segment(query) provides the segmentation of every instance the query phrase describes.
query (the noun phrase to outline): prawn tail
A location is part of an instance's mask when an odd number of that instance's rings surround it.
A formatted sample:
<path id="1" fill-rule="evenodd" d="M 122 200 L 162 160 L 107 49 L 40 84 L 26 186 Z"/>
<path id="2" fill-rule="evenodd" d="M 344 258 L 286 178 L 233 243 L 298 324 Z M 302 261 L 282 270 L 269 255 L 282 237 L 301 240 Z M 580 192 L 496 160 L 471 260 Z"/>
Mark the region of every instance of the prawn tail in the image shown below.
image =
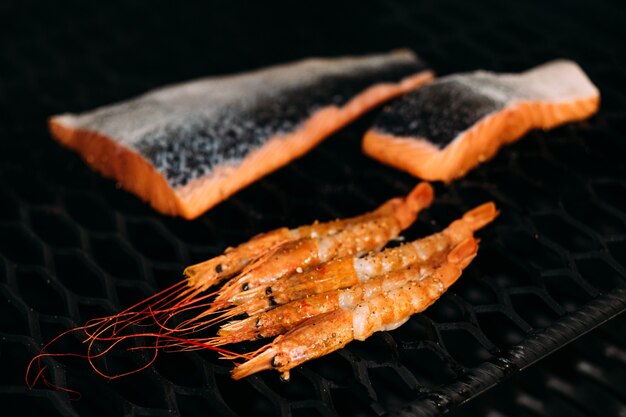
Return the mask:
<path id="1" fill-rule="evenodd" d="M 450 263 L 458 265 L 459 269 L 464 269 L 468 265 L 469 265 L 476 255 L 478 250 L 478 246 L 479 240 L 473 237 L 469 237 L 454 247 L 452 251 L 447 255 L 447 259 Z"/>
<path id="2" fill-rule="evenodd" d="M 434 197 L 434 192 L 432 186 L 427 182 L 420 182 L 396 208 L 395 211 L 395 216 L 401 229 L 405 229 L 411 225 L 415 220 L 420 211 L 430 206 Z"/>
<path id="3" fill-rule="evenodd" d="M 468 224 L 475 231 L 480 229 L 490 223 L 496 218 L 499 213 L 494 203 L 493 202 L 489 202 L 481 205 L 471 210 L 464 214 L 462 218 L 464 222 Z"/>
<path id="4" fill-rule="evenodd" d="M 434 191 L 431 185 L 427 182 L 420 182 L 408 195 L 405 200 L 406 204 L 410 207 L 415 211 L 421 210 L 430 206 L 433 200 L 434 196 Z"/>

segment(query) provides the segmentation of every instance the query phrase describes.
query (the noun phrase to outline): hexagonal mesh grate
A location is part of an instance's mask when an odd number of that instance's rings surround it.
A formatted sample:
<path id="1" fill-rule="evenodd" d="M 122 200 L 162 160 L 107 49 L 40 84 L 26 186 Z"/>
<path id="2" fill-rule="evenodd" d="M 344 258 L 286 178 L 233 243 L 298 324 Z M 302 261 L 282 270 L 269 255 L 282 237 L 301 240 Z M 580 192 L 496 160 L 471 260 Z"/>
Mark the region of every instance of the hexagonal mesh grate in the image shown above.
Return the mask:
<path id="1" fill-rule="evenodd" d="M 483 395 L 463 406 L 455 409 L 449 415 L 456 417 L 483 415 L 496 416 L 520 417 L 535 416 L 569 415 L 581 417 L 599 415 L 622 416 L 626 410 L 626 388 L 623 369 L 626 362 L 623 347 L 626 343 L 626 336 L 622 330 L 626 324 L 626 315 L 622 314 L 538 364 L 504 382 Z"/>
<path id="2" fill-rule="evenodd" d="M 13 404 L 24 415 L 117 415 L 140 416 L 249 415 L 317 416 L 376 415 L 399 411 L 434 415 L 462 402 L 568 342 L 626 308 L 626 166 L 622 160 L 626 146 L 621 131 L 626 122 L 624 56 L 617 45 L 624 34 L 624 12 L 599 3 L 591 11 L 576 3 L 559 10 L 529 4 L 424 2 L 381 2 L 317 5 L 296 20 L 289 9 L 270 10 L 258 5 L 238 6 L 234 3 L 176 8 L 156 2 L 123 2 L 100 9 L 88 4 L 0 6 L 7 23 L 0 30 L 0 138 L 0 396 L 9 411 Z M 164 354 L 147 371 L 116 381 L 101 380 L 83 363 L 63 359 L 48 362 L 55 383 L 81 390 L 82 400 L 71 402 L 66 394 L 40 389 L 29 391 L 23 385 L 24 366 L 45 340 L 92 317 L 110 314 L 180 279 L 183 266 L 205 259 L 261 231 L 359 213 L 409 189 L 416 179 L 366 159 L 359 151 L 359 141 L 372 115 L 337 133 L 310 154 L 244 190 L 194 222 L 160 217 L 139 201 L 87 169 L 77 156 L 54 145 L 43 124 L 48 114 L 85 109 L 122 99 L 162 84 L 208 74 L 227 73 L 307 56 L 383 50 L 399 46 L 413 47 L 442 74 L 479 68 L 516 71 L 562 55 L 578 61 L 603 92 L 603 111 L 591 120 L 546 133 L 534 132 L 458 182 L 437 186 L 437 202 L 407 234 L 408 238 L 437 230 L 471 206 L 492 198 L 503 212 L 499 220 L 483 232 L 479 256 L 463 277 L 436 305 L 395 331 L 380 334 L 294 370 L 290 384 L 281 383 L 274 374 L 262 374 L 236 383 L 228 378 L 229 366 L 210 353 Z M 118 361 L 135 361 L 132 355 Z"/>

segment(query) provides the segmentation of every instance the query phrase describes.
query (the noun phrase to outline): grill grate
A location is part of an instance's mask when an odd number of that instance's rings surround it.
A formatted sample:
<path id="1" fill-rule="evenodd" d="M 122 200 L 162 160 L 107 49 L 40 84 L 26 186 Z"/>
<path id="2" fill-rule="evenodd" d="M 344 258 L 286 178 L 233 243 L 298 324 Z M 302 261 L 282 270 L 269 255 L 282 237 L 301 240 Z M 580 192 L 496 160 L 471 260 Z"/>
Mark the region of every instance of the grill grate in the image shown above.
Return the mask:
<path id="1" fill-rule="evenodd" d="M 626 166 L 622 161 L 626 145 L 620 132 L 625 124 L 625 59 L 618 46 L 624 31 L 624 12 L 599 3 L 590 10 L 575 2 L 563 9 L 485 1 L 479 6 L 446 2 L 382 2 L 317 7 L 295 20 L 288 9 L 268 10 L 257 4 L 239 8 L 234 3 L 176 8 L 156 2 L 123 2 L 100 9 L 84 3 L 51 5 L 22 2 L 19 7 L 0 5 L 4 21 L 0 54 L 0 374 L 0 397 L 6 410 L 21 410 L 20 415 L 85 415 L 168 416 L 223 415 L 370 416 L 409 411 L 426 415 L 438 414 L 474 396 L 625 309 L 626 257 Z M 116 381 L 101 380 L 82 362 L 63 359 L 47 361 L 55 383 L 82 391 L 82 400 L 71 402 L 65 393 L 23 387 L 23 368 L 42 343 L 62 331 L 97 316 L 109 315 L 179 280 L 182 267 L 207 258 L 262 231 L 360 213 L 393 196 L 407 192 L 416 179 L 367 159 L 359 151 L 359 142 L 372 114 L 338 133 L 308 155 L 256 183 L 193 222 L 161 217 L 84 166 L 77 156 L 54 145 L 42 123 L 49 114 L 83 110 L 132 96 L 155 86 L 207 74 L 231 72 L 307 56 L 383 50 L 403 45 L 414 48 L 442 74 L 479 68 L 518 71 L 559 56 L 571 57 L 584 67 L 603 93 L 602 111 L 591 120 L 545 133 L 535 131 L 456 183 L 436 186 L 436 203 L 406 235 L 408 239 L 436 231 L 474 205 L 493 198 L 503 214 L 483 232 L 480 254 L 461 279 L 438 303 L 397 330 L 380 334 L 296 369 L 287 385 L 270 372 L 237 382 L 228 379 L 229 366 L 210 353 L 163 355 L 147 371 Z M 139 358 L 123 354 L 106 362 L 110 368 Z"/>
<path id="2" fill-rule="evenodd" d="M 626 315 L 622 314 L 549 358 L 507 381 L 465 406 L 455 409 L 450 415 L 457 417 L 480 415 L 515 417 L 565 415 L 582 417 L 587 416 L 622 416 L 626 411 L 626 393 L 623 370 L 626 363 L 623 347 L 625 344 L 623 328 L 626 323 Z"/>

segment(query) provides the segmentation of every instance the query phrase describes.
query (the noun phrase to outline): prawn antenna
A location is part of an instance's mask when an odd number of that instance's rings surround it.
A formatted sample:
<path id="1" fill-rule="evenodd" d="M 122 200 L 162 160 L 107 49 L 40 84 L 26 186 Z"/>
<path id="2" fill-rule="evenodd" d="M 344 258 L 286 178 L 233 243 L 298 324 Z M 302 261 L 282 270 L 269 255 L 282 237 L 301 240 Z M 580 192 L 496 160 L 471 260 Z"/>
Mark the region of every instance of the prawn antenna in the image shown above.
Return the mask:
<path id="1" fill-rule="evenodd" d="M 213 345 L 211 338 L 189 337 L 209 328 L 214 322 L 223 320 L 226 316 L 222 313 L 216 318 L 212 312 L 206 313 L 210 308 L 210 299 L 216 294 L 200 292 L 188 286 L 185 279 L 137 303 L 114 315 L 91 319 L 83 325 L 66 330 L 45 344 L 30 361 L 25 371 L 25 383 L 31 389 L 40 383 L 49 388 L 69 393 L 72 399 L 80 398 L 80 392 L 59 386 L 49 379 L 50 359 L 69 357 L 85 360 L 98 375 L 108 379 L 115 379 L 138 372 L 152 365 L 157 358 L 159 351 L 190 350 L 211 350 L 228 357 L 245 359 L 249 356 L 237 353 Z M 149 353 L 147 359 L 141 364 L 134 368 L 113 373 L 106 370 L 98 360 L 118 350 L 131 351 L 144 351 Z M 81 343 L 81 352 L 57 352 L 54 348 L 61 345 L 62 340 L 69 337 L 78 338 Z"/>

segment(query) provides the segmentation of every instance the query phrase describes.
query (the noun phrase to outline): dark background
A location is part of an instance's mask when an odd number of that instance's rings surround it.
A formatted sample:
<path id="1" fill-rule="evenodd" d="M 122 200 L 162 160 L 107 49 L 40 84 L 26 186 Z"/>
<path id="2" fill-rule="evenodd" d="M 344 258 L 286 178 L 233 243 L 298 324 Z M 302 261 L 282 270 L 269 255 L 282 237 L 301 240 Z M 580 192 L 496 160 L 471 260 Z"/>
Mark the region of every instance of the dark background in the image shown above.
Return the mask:
<path id="1" fill-rule="evenodd" d="M 106 2 L 0 2 L 0 385 L 0 415 L 126 415 L 131 416 L 260 415 L 380 415 L 417 400 L 427 400 L 440 413 L 461 401 L 442 394 L 439 388 L 471 380 L 484 364 L 497 363 L 518 346 L 581 312 L 587 330 L 617 311 L 589 314 L 589 303 L 610 295 L 623 302 L 626 260 L 625 104 L 626 100 L 625 8 L 619 2 L 377 1 L 291 3 L 110 1 Z M 434 307 L 394 332 L 383 333 L 295 370 L 292 383 L 282 384 L 271 372 L 236 383 L 228 380 L 229 365 L 210 354 L 163 355 L 149 371 L 111 383 L 95 376 L 83 363 L 69 360 L 49 361 L 53 382 L 82 392 L 83 399 L 71 403 L 66 394 L 43 389 L 26 390 L 23 380 L 24 367 L 45 340 L 92 317 L 110 314 L 180 279 L 182 268 L 268 229 L 357 214 L 409 189 L 416 180 L 361 155 L 358 142 L 375 112 L 333 136 L 313 152 L 241 192 L 193 222 L 161 217 L 135 198 L 89 170 L 77 156 L 57 146 L 48 136 L 45 121 L 51 114 L 81 111 L 136 95 L 151 88 L 196 77 L 241 71 L 315 55 L 329 56 L 384 51 L 399 47 L 411 47 L 441 75 L 480 68 L 497 71 L 519 71 L 561 56 L 578 61 L 602 92 L 602 110 L 593 119 L 547 132 L 533 132 L 457 183 L 437 186 L 437 202 L 406 237 L 436 231 L 461 212 L 492 198 L 503 211 L 497 223 L 484 231 L 480 255 L 459 283 Z M 509 369 L 513 379 L 456 411 L 454 415 L 625 415 L 624 319 L 617 319 L 524 373 Z M 569 333 L 562 329 L 555 348 L 583 333 L 579 326 Z M 529 364 L 540 356 L 521 352 L 520 364 Z M 480 391 L 476 386 L 458 394 L 465 399 Z M 482 373 L 485 382 L 501 379 Z M 134 356 L 122 355 L 121 361 L 135 361 Z"/>

